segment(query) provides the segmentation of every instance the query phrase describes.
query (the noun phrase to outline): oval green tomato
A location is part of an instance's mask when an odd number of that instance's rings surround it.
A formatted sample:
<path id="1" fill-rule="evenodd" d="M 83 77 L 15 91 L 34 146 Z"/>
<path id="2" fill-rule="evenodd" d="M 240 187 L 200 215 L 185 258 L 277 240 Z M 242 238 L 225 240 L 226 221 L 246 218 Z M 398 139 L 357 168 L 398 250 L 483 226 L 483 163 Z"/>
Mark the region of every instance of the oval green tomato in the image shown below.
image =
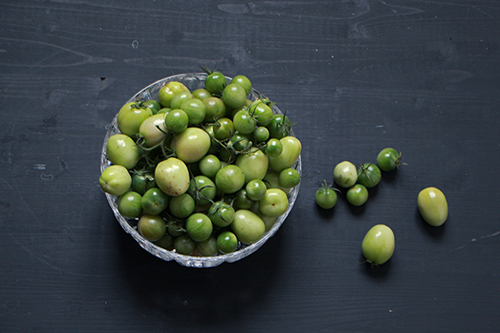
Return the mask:
<path id="1" fill-rule="evenodd" d="M 99 181 L 100 186 L 103 191 L 111 195 L 120 196 L 127 192 L 130 189 L 132 181 L 132 177 L 126 168 L 120 165 L 111 165 L 104 170 L 101 174 Z"/>
<path id="2" fill-rule="evenodd" d="M 158 95 L 158 99 L 162 107 L 166 108 L 170 107 L 171 102 L 173 98 L 176 94 L 180 92 L 185 91 L 189 92 L 189 89 L 182 83 L 175 81 L 169 81 L 171 82 L 167 82 L 164 86 L 160 88 Z"/>
<path id="3" fill-rule="evenodd" d="M 190 177 L 188 169 L 186 165 L 182 160 L 172 157 L 159 163 L 158 164 L 155 169 L 155 180 L 158 186 L 162 191 L 171 196 L 177 196 L 182 194 L 186 192 L 189 187 Z"/>
<path id="4" fill-rule="evenodd" d="M 448 206 L 446 198 L 442 191 L 434 187 L 429 187 L 424 189 L 419 193 L 417 201 L 419 210 L 424 220 L 429 224 L 436 227 L 440 226 L 446 222 L 448 215 Z"/>
<path id="5" fill-rule="evenodd" d="M 138 106 L 139 102 L 132 102 L 124 105 L 120 110 L 117 116 L 117 124 L 120 131 L 122 133 L 132 137 L 133 136 L 139 133 L 139 129 L 142 122 L 153 114 L 150 108 L 144 107 L 142 108 Z"/>
<path id="6" fill-rule="evenodd" d="M 283 190 L 275 188 L 267 189 L 263 198 L 259 202 L 259 207 L 260 211 L 263 215 L 273 217 L 277 217 L 283 214 L 287 209 L 289 205 L 287 194 Z"/>
<path id="7" fill-rule="evenodd" d="M 343 161 L 336 165 L 333 172 L 334 179 L 337 184 L 345 188 L 348 188 L 352 186 L 356 183 L 358 175 L 355 165 L 347 161 Z"/>
<path id="8" fill-rule="evenodd" d="M 256 214 L 251 211 L 242 209 L 235 212 L 235 217 L 233 223 L 231 224 L 231 228 L 236 235 L 239 240 L 243 243 L 248 244 L 254 243 L 261 239 L 265 231 L 265 225 L 261 218 Z"/>
<path id="9" fill-rule="evenodd" d="M 166 129 L 164 124 L 165 116 L 164 114 L 156 114 L 144 120 L 139 129 L 139 134 L 144 140 L 146 147 L 152 147 L 160 143 L 165 139 L 166 135 Z"/>
<path id="10" fill-rule="evenodd" d="M 362 252 L 367 261 L 368 262 L 376 265 L 380 265 L 388 261 L 392 256 L 394 252 L 395 246 L 395 239 L 393 231 L 387 226 L 382 224 L 378 224 L 380 225 L 376 225 L 369 230 L 365 236 L 362 242 Z"/>
<path id="11" fill-rule="evenodd" d="M 269 156 L 269 164 L 271 169 L 279 173 L 280 172 L 287 168 L 293 167 L 297 161 L 300 155 L 301 151 L 301 142 L 295 137 L 291 136 L 287 136 L 280 139 L 283 147 L 282 151 L 280 155 L 276 157 Z"/>
<path id="12" fill-rule="evenodd" d="M 243 186 L 245 182 L 245 175 L 240 167 L 236 165 L 226 165 L 218 171 L 215 177 L 215 182 L 217 189 L 225 193 L 231 194 L 236 192 L 240 190 Z"/>
<path id="13" fill-rule="evenodd" d="M 108 158 L 112 164 L 121 165 L 128 169 L 133 169 L 136 165 L 140 157 L 140 150 L 136 143 L 128 136 L 124 134 L 116 134 L 110 137 L 106 145 L 106 153 Z"/>
<path id="14" fill-rule="evenodd" d="M 207 154 L 210 148 L 211 144 L 211 140 L 209 134 L 204 130 L 200 128 L 194 127 L 189 127 L 184 131 L 176 135 L 173 141 L 172 141 L 177 158 L 189 164 L 190 163 L 198 162 L 200 160 Z"/>
<path id="15" fill-rule="evenodd" d="M 270 158 L 260 150 L 256 148 L 252 148 L 247 154 L 242 154 L 237 157 L 235 164 L 243 171 L 245 178 L 245 184 L 254 179 L 263 179 L 268 171 L 269 163 Z"/>

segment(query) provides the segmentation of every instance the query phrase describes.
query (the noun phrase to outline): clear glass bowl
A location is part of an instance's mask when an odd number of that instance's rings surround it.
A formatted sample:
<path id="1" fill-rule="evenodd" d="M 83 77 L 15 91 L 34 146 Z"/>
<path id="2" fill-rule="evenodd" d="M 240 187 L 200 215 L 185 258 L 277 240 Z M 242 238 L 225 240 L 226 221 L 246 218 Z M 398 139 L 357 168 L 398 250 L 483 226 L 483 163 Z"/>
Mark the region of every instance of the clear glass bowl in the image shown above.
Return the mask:
<path id="1" fill-rule="evenodd" d="M 105 193 L 108 202 L 117 220 L 126 233 L 130 234 L 137 242 L 141 247 L 153 255 L 166 261 L 175 261 L 181 265 L 187 267 L 204 268 L 215 267 L 225 262 L 232 263 L 248 256 L 257 250 L 270 238 L 275 234 L 284 222 L 294 205 L 299 191 L 300 184 L 290 190 L 288 195 L 289 201 L 289 206 L 285 213 L 278 218 L 270 230 L 267 231 L 260 240 L 255 243 L 248 245 L 243 245 L 233 253 L 216 255 L 208 257 L 184 255 L 178 253 L 174 250 L 170 251 L 158 246 L 141 236 L 137 229 L 137 220 L 125 218 L 119 213 L 117 205 L 117 197 L 109 194 Z M 168 82 L 173 81 L 177 81 L 183 83 L 191 91 L 204 87 L 204 82 L 207 75 L 203 73 L 189 73 L 170 76 L 153 83 L 141 90 L 125 103 L 141 100 L 157 99 L 160 88 Z M 106 155 L 106 144 L 111 136 L 120 132 L 117 126 L 117 117 L 115 116 L 107 130 L 103 144 L 102 149 L 100 169 L 103 171 L 111 164 Z M 260 97 L 264 98 L 266 97 L 252 88 L 250 100 L 254 100 Z M 296 170 L 302 175 L 301 155 L 295 165 Z M 274 104 L 272 112 L 283 114 Z M 228 84 L 232 78 L 226 77 Z M 294 135 L 292 129 L 290 135 Z"/>

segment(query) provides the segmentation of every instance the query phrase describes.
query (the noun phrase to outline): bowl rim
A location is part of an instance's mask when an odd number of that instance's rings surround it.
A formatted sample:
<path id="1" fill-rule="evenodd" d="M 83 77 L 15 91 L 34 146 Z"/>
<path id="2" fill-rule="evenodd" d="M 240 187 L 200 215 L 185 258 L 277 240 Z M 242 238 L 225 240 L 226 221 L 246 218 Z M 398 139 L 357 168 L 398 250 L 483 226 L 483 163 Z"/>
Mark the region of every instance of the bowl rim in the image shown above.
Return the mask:
<path id="1" fill-rule="evenodd" d="M 173 250 L 168 250 L 157 245 L 141 236 L 134 226 L 131 225 L 130 221 L 138 219 L 127 219 L 120 214 L 117 207 L 117 197 L 105 192 L 106 198 L 115 216 L 123 230 L 130 235 L 145 250 L 151 254 L 165 261 L 175 261 L 179 264 L 186 267 L 207 268 L 218 266 L 225 262 L 232 263 L 244 258 L 255 252 L 272 237 L 276 234 L 290 213 L 294 206 L 300 189 L 300 183 L 291 189 L 287 195 L 289 202 L 287 210 L 281 215 L 276 220 L 270 229 L 266 231 L 262 237 L 255 243 L 243 245 L 235 251 L 227 254 L 219 254 L 211 256 L 196 256 L 180 254 Z M 188 79 L 192 80 L 201 81 L 208 76 L 206 73 L 198 73 L 194 72 L 171 75 L 158 80 L 141 89 L 125 103 L 137 101 L 142 98 L 147 99 L 156 93 L 152 89 L 159 89 L 168 82 Z M 107 125 L 106 132 L 102 146 L 100 167 L 101 173 L 111 164 L 106 155 L 106 146 L 109 139 L 112 135 L 120 133 L 117 126 L 117 112 L 111 123 Z M 302 176 L 302 156 L 300 154 L 294 166 Z M 252 87 L 251 98 L 263 97 L 267 97 Z M 276 105 L 272 105 L 273 113 L 284 114 Z M 228 83 L 233 78 L 225 76 Z M 289 136 L 295 136 L 292 128 Z"/>

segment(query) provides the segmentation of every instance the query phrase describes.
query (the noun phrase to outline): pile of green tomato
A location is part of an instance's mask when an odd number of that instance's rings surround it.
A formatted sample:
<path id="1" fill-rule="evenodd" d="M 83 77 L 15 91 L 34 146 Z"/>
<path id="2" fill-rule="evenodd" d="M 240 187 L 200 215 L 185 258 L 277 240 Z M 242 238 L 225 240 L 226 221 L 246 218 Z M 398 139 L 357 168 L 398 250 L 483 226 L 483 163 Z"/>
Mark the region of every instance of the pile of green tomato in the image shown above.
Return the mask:
<path id="1" fill-rule="evenodd" d="M 117 207 L 121 215 L 136 222 L 138 232 L 146 239 L 161 247 L 185 255 L 209 256 L 231 253 L 248 244 L 256 243 L 289 207 L 288 192 L 300 182 L 301 176 L 295 168 L 301 152 L 301 142 L 289 133 L 292 125 L 288 116 L 273 112 L 273 102 L 260 96 L 255 100 L 251 100 L 252 82 L 241 74 L 228 81 L 222 73 L 215 71 L 206 73 L 204 87 L 191 91 L 180 81 L 170 81 L 160 88 L 157 99 L 143 100 L 127 103 L 119 110 L 116 120 L 119 133 L 109 137 L 106 146 L 106 154 L 111 164 L 101 174 L 99 182 L 103 191 L 117 197 Z"/>
<path id="2" fill-rule="evenodd" d="M 336 165 L 333 171 L 334 183 L 347 190 L 345 195 L 348 202 L 355 206 L 360 206 L 366 203 L 369 197 L 368 188 L 372 188 L 378 185 L 382 177 L 382 171 L 389 173 L 401 165 L 401 153 L 393 148 L 384 148 L 377 156 L 376 163 L 363 163 L 357 169 L 354 164 L 348 161 L 344 161 Z M 367 262 L 373 265 L 380 265 L 385 263 L 392 257 L 395 247 L 395 237 L 391 228 L 383 224 L 377 224 L 367 232 L 362 242 L 362 252 Z M 424 221 L 433 226 L 440 227 L 448 218 L 448 206 L 446 198 L 440 190 L 434 187 L 427 187 L 419 193 L 417 201 L 419 210 Z M 334 188 L 333 184 L 328 184 L 325 180 L 315 195 L 316 204 L 324 209 L 330 209 L 336 206 L 338 189 Z"/>

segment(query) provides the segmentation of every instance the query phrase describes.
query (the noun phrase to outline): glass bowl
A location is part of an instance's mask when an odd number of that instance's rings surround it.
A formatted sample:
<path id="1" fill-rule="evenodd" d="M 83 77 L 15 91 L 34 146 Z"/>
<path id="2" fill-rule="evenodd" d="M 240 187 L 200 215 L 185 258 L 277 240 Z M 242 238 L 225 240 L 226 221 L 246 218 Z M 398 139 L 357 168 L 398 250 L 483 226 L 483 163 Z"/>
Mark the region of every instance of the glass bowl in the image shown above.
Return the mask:
<path id="1" fill-rule="evenodd" d="M 236 251 L 228 254 L 220 254 L 208 257 L 188 255 L 176 253 L 175 249 L 170 251 L 158 246 L 141 236 L 137 229 L 137 219 L 131 219 L 123 217 L 118 210 L 117 201 L 117 197 L 109 194 L 105 193 L 108 202 L 117 220 L 126 233 L 130 234 L 142 248 L 157 257 L 166 261 L 175 261 L 181 265 L 187 267 L 204 268 L 215 267 L 225 262 L 232 263 L 248 256 L 258 250 L 270 238 L 277 232 L 291 211 L 298 195 L 300 184 L 288 192 L 289 206 L 285 213 L 278 217 L 274 224 L 263 236 L 259 241 L 249 245 L 242 244 Z M 146 87 L 141 90 L 125 103 L 143 100 L 158 99 L 158 93 L 161 87 L 171 81 L 177 81 L 183 83 L 191 92 L 199 88 L 204 88 L 204 82 L 207 75 L 203 73 L 188 73 L 170 76 L 157 81 Z M 120 133 L 117 124 L 117 116 L 115 115 L 107 130 L 102 148 L 100 170 L 103 171 L 112 164 L 106 156 L 106 145 L 109 139 L 112 135 Z M 252 88 L 249 99 L 254 100 L 260 97 L 264 98 L 266 97 Z M 302 176 L 302 168 L 301 157 L 300 155 L 294 167 Z M 282 114 L 278 107 L 274 104 L 272 112 Z M 231 81 L 231 77 L 225 77 L 228 83 Z M 292 128 L 290 135 L 294 135 Z"/>

